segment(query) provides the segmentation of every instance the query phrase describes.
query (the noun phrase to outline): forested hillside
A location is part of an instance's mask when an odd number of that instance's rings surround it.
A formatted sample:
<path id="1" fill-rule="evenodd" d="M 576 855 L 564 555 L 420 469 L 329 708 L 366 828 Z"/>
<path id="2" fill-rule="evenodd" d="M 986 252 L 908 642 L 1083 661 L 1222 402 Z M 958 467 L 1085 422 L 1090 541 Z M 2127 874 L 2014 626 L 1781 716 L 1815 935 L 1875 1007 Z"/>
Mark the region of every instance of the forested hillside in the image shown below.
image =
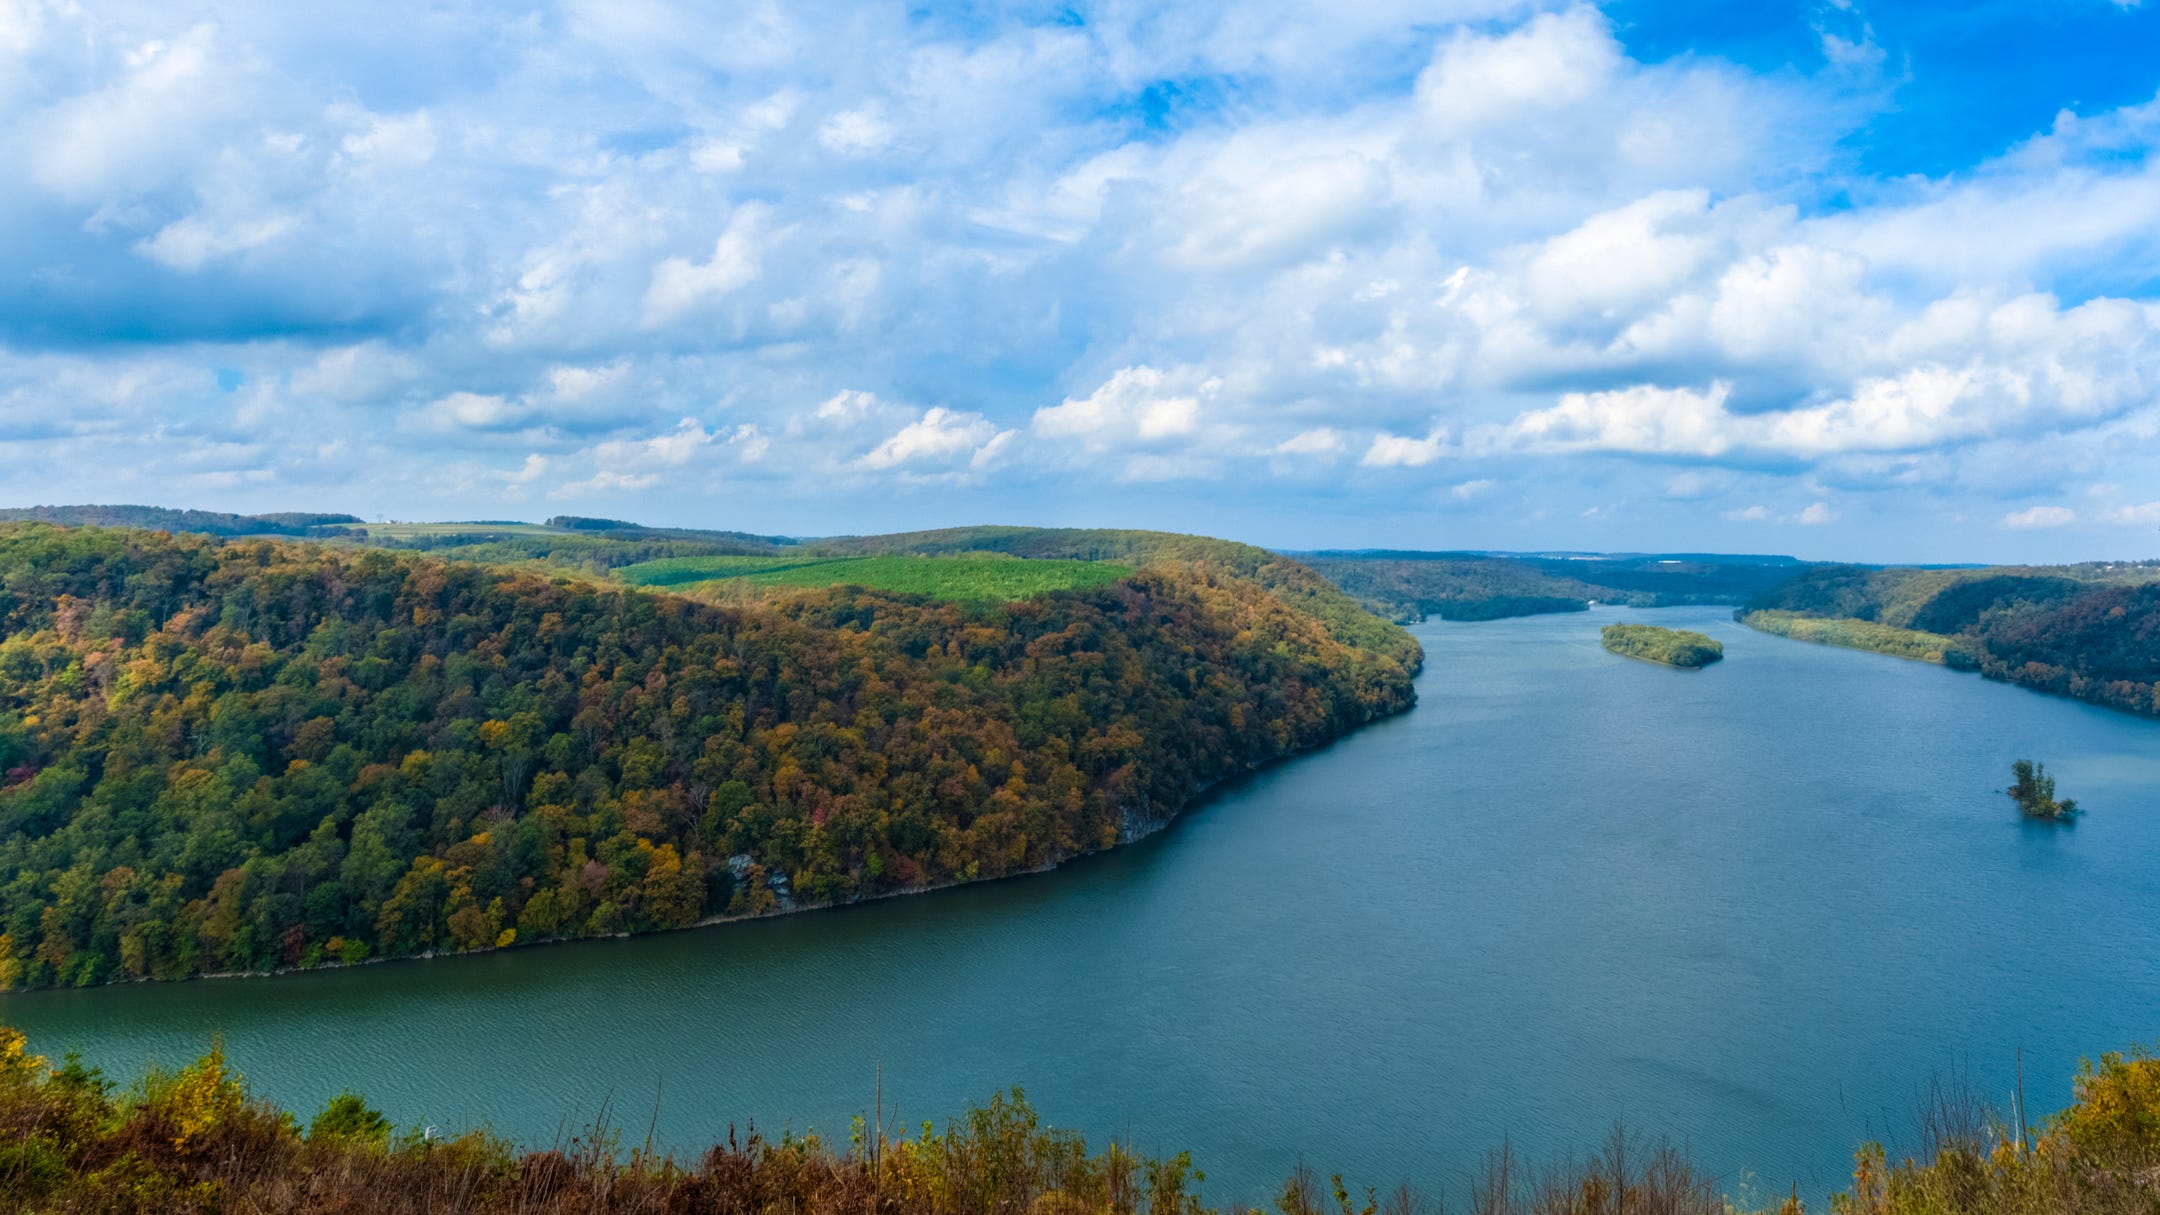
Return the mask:
<path id="1" fill-rule="evenodd" d="M 1555 556 L 1374 550 L 1301 554 L 1299 558 L 1374 613 L 1403 623 L 1435 618 L 1464 621 L 1586 610 L 1592 601 L 1648 607 L 1709 603 L 1739 605 L 1792 577 L 1806 565 L 1788 557 L 1719 556 L 1698 554 Z"/>
<path id="2" fill-rule="evenodd" d="M 1409 703 L 1418 647 L 1294 563 L 1244 547 L 1129 539 L 1125 552 L 1179 550 L 1110 585 L 999 604 L 842 589 L 808 589 L 769 603 L 736 607 L 520 569 L 350 547 L 13 524 L 0 529 L 0 977 L 9 987 L 246 970 L 644 930 L 1022 872 L 1116 842 L 1163 820 L 1219 779 L 1311 746 Z"/>
<path id="3" fill-rule="evenodd" d="M 1845 630 L 1822 639 L 1877 649 L 1870 639 L 1934 635 L 1938 660 L 1976 668 L 1989 677 L 2139 713 L 2160 714 L 2160 562 L 1947 570 L 1830 566 L 1815 568 L 1751 602 L 1740 619 L 1792 633 L 1787 614 L 1830 621 L 1858 621 L 1887 628 Z"/>

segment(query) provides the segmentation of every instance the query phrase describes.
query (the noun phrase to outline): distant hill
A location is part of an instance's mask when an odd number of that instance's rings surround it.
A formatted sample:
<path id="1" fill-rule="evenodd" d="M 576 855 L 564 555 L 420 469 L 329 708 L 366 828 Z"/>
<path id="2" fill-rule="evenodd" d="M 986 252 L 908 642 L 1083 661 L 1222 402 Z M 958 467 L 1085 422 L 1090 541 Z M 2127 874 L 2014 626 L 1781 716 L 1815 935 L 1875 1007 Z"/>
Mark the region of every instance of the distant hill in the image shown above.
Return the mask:
<path id="1" fill-rule="evenodd" d="M 1450 620 L 1480 620 L 1525 615 L 1586 610 L 1592 602 L 1621 603 L 1635 608 L 1697 604 L 1742 604 L 1810 567 L 1788 556 L 1685 554 L 1524 554 L 1398 550 L 1312 551 L 1296 556 L 1372 612 L 1403 623 L 1434 617 Z"/>
<path id="2" fill-rule="evenodd" d="M 1747 603 L 1741 621 L 1788 635 L 1810 634 L 1839 644 L 1975 667 L 1988 677 L 2145 714 L 2160 714 L 2160 562 L 2120 562 L 2046 567 L 1930 568 L 1835 565 L 1814 567 Z M 1795 629 L 1794 619 L 1861 624 L 1841 629 Z"/>
<path id="3" fill-rule="evenodd" d="M 738 531 L 648 526 L 629 521 L 573 516 L 554 516 L 547 520 L 543 527 L 625 540 L 670 539 L 713 542 L 768 549 L 798 544 L 798 540 L 785 536 L 752 534 Z"/>
<path id="4" fill-rule="evenodd" d="M 292 512 L 249 515 L 137 505 L 60 505 L 0 509 L 0 522 L 34 521 L 58 524 L 140 528 L 148 530 L 197 533 L 218 536 L 247 536 L 252 535 L 303 536 L 320 535 L 336 525 L 360 523 L 358 515 Z"/>

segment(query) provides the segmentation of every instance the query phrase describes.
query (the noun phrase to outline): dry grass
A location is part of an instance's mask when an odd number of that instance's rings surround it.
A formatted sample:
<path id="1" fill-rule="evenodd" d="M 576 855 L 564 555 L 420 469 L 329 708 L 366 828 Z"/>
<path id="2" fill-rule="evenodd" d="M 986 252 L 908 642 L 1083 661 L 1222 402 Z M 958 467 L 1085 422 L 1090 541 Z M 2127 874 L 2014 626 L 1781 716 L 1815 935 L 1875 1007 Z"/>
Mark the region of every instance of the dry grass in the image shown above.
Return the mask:
<path id="1" fill-rule="evenodd" d="M 250 1097 L 216 1051 L 180 1072 L 155 1072 L 123 1093 L 74 1061 L 56 1071 L 23 1051 L 22 1035 L 0 1028 L 0 1212 L 314 1213 L 348 1215 L 1206 1215 L 1190 1157 L 1151 1158 L 1117 1142 L 1094 1151 L 1077 1135 L 1042 1126 L 1020 1092 L 995 1097 L 944 1128 L 895 1138 L 861 1130 L 845 1150 L 813 1138 L 776 1140 L 734 1133 L 690 1163 L 623 1144 L 607 1124 L 547 1150 L 524 1150 L 484 1133 L 443 1140 L 393 1132 L 355 1098 L 340 1098 L 304 1130 L 291 1115 Z M 1959 1073 L 1942 1076 L 1918 1101 L 1911 1126 L 1917 1155 L 1895 1164 L 1874 1144 L 1860 1150 L 1852 1188 L 1832 1201 L 1838 1215 L 2145 1215 L 2160 1212 L 2160 1061 L 2110 1056 L 2078 1077 L 2078 1102 L 2029 1138 L 1991 1112 Z M 1553 1163 L 1527 1162 L 1503 1144 L 1468 1185 L 1469 1215 L 1738 1215 L 1719 1186 L 1678 1147 L 1615 1128 L 1593 1155 Z M 1445 1215 L 1439 1202 L 1405 1186 L 1383 1195 L 1298 1165 L 1273 1201 L 1276 1215 Z M 1769 1210 L 1801 1215 L 1797 1193 Z"/>

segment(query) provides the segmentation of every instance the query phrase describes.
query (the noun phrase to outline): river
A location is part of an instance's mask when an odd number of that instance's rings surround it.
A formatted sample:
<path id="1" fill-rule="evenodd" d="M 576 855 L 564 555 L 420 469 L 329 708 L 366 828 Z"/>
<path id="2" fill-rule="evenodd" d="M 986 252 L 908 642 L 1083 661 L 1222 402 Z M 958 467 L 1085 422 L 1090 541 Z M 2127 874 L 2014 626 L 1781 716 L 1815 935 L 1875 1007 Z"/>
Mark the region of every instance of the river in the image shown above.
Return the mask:
<path id="1" fill-rule="evenodd" d="M 257 1092 L 305 1112 L 349 1084 L 401 1123 L 492 1127 L 543 1146 L 608 1108 L 628 1137 L 690 1148 L 741 1122 L 844 1136 L 881 1087 L 887 1116 L 912 1125 L 1020 1083 L 1048 1121 L 1160 1151 L 1192 1150 L 1210 1202 L 1261 1201 L 1297 1160 L 1384 1188 L 1406 1179 L 1449 1194 L 1503 1136 L 1534 1157 L 1589 1149 L 1618 1120 L 1679 1139 L 1735 1193 L 1836 1188 L 1861 1137 L 1910 1138 L 1910 1103 L 1933 1071 L 1960 1066 L 1987 1095 L 2007 1101 L 2021 1048 L 2029 1107 L 2060 1107 L 2078 1057 L 2160 1038 L 2160 725 L 1921 664 L 1770 638 L 1705 607 L 1419 626 L 1428 657 L 1417 709 L 1228 787 L 1156 838 L 1046 874 L 850 908 L 655 936 L 279 977 L 0 996 L 0 1015 L 53 1057 L 72 1046 L 117 1076 L 193 1058 L 216 1035 Z M 1622 618 L 1700 629 L 1725 642 L 1727 661 L 1695 673 L 1605 654 L 1597 628 Z M 2042 759 L 2089 812 L 2073 826 L 2023 822 L 2001 790 L 2016 757 Z"/>

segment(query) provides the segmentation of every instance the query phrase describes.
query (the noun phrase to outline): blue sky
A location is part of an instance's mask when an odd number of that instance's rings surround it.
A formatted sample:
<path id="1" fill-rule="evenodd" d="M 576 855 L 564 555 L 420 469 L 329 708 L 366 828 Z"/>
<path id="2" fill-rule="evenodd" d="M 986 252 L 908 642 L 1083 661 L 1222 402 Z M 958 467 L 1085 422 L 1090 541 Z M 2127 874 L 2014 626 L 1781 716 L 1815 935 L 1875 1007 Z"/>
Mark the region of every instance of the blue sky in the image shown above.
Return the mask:
<path id="1" fill-rule="evenodd" d="M 2160 556 L 2160 0 L 2015 3 L 1409 0 L 885 6 L 823 3 L 301 6 L 0 2 L 0 502 L 139 501 L 222 509 L 334 509 L 395 518 L 541 517 L 562 512 L 805 535 L 994 521 L 1171 527 L 1291 547 L 1706 549 L 1876 560 L 2040 560 Z"/>

